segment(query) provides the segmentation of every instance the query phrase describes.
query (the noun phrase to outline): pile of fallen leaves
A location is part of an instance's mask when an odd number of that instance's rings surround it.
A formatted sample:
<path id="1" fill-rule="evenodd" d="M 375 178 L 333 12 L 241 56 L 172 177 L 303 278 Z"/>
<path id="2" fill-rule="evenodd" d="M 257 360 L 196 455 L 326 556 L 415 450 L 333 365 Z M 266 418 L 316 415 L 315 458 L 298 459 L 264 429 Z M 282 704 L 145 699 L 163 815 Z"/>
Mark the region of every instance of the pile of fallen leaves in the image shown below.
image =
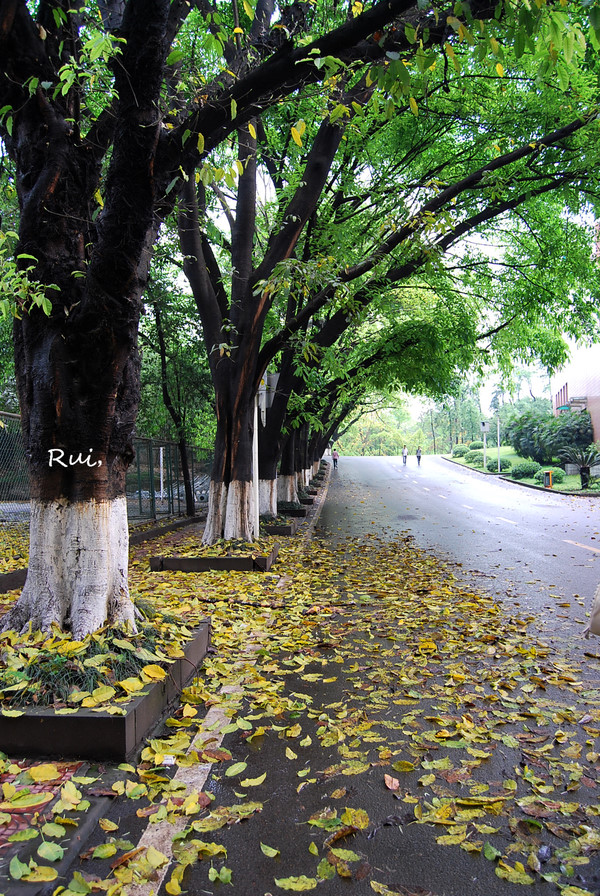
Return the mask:
<path id="1" fill-rule="evenodd" d="M 201 557 L 205 558 L 230 557 L 254 557 L 265 556 L 271 553 L 275 547 L 276 541 L 274 537 L 265 534 L 252 542 L 247 542 L 243 540 L 220 540 L 211 545 L 199 545 L 197 536 L 184 537 L 176 545 L 170 546 L 167 542 L 163 549 L 163 556 Z"/>
<path id="2" fill-rule="evenodd" d="M 477 865 L 473 873 L 484 887 L 486 873 L 512 884 L 550 883 L 564 896 L 595 896 L 594 875 L 600 849 L 598 782 L 600 703 L 596 665 L 583 672 L 531 632 L 531 620 L 506 613 L 490 595 L 475 591 L 437 558 L 416 549 L 407 536 L 388 541 L 373 536 L 337 543 L 285 544 L 271 573 L 149 573 L 143 550 L 137 551 L 130 573 L 134 596 L 166 609 L 185 626 L 190 620 L 210 615 L 215 652 L 206 659 L 201 675 L 183 692 L 181 705 L 161 735 L 148 740 L 138 765 L 123 765 L 112 792 L 129 799 L 153 832 L 165 829 L 170 848 L 130 844 L 120 826 L 123 807 L 102 825 L 96 841 L 62 893 L 67 896 L 101 890 L 115 896 L 136 883 L 177 896 L 184 890 L 200 892 L 220 883 L 231 883 L 239 896 L 250 893 L 231 867 L 236 853 L 272 877 L 271 891 L 310 892 L 333 878 L 362 885 L 383 896 L 406 893 L 403 865 L 378 853 L 386 844 L 402 842 L 407 852 L 449 851 L 441 865 L 450 869 L 460 855 Z M 11 877 L 26 881 L 32 873 L 52 880 L 53 860 L 42 856 L 11 862 Z M 85 815 L 85 794 L 79 793 L 68 814 L 62 796 L 53 822 Z M 209 763 L 211 772 L 204 790 L 193 774 Z M 294 837 L 278 839 L 285 822 L 293 826 Z M 176 553 L 195 547 L 178 540 Z"/>
<path id="3" fill-rule="evenodd" d="M 0 574 L 11 572 L 15 570 L 27 567 L 29 554 L 29 527 L 28 523 L 17 523 L 19 524 L 2 525 L 0 539 L 2 549 L 0 552 Z"/>
<path id="4" fill-rule="evenodd" d="M 52 707 L 57 714 L 74 714 L 81 708 L 124 715 L 126 704 L 151 684 L 166 678 L 170 664 L 183 655 L 183 647 L 194 635 L 179 619 L 176 624 L 153 610 L 151 623 L 140 624 L 137 633 L 121 632 L 104 628 L 79 641 L 55 627 L 52 633 L 7 631 L 0 634 L 0 713 L 7 718 L 22 715 L 22 707 L 33 706 Z"/>

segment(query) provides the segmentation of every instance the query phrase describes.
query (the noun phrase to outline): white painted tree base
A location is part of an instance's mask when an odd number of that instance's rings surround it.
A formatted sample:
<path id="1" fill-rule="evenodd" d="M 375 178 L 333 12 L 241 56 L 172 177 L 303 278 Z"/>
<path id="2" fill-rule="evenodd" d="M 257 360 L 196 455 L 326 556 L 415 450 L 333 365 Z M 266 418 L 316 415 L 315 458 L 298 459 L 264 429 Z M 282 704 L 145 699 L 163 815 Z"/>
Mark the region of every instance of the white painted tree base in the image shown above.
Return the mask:
<path id="1" fill-rule="evenodd" d="M 105 625 L 128 625 L 135 629 L 135 612 L 128 588 L 128 549 L 129 541 L 126 497 L 121 497 L 108 501 L 69 502 L 64 500 L 49 502 L 31 501 L 30 554 L 27 578 L 22 593 L 14 607 L 1 621 L 2 629 L 22 629 L 31 625 L 32 629 L 46 631 L 54 624 L 71 631 L 74 638 L 79 639 Z"/>
<path id="2" fill-rule="evenodd" d="M 277 479 L 267 480 L 261 479 L 259 482 L 259 511 L 260 515 L 277 516 Z"/>
<path id="3" fill-rule="evenodd" d="M 210 545 L 215 543 L 221 539 L 230 540 L 241 540 L 251 542 L 254 538 L 254 496 L 251 482 L 241 481 L 232 481 L 228 486 L 223 483 L 211 481 L 209 493 L 209 500 L 206 525 L 203 536 L 203 544 Z"/>
<path id="4" fill-rule="evenodd" d="M 279 501 L 285 502 L 298 503 L 299 500 L 298 495 L 296 475 L 282 475 L 278 477 L 277 484 L 278 491 L 277 495 Z"/>

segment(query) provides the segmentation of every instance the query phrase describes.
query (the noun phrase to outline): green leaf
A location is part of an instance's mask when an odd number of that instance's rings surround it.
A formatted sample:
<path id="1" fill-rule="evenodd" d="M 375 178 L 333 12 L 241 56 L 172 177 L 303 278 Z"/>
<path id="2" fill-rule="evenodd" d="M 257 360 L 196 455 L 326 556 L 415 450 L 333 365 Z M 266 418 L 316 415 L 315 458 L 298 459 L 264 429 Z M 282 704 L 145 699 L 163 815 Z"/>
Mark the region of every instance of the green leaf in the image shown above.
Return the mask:
<path id="1" fill-rule="evenodd" d="M 303 875 L 298 877 L 290 877 L 283 879 L 275 879 L 275 884 L 281 889 L 289 891 L 303 892 L 315 889 L 317 887 L 318 883 L 317 879 L 307 877 Z"/>
<path id="2" fill-rule="evenodd" d="M 62 837 L 66 835 L 66 830 L 64 826 L 55 822 L 46 822 L 41 829 L 44 836 L 49 837 Z"/>
<path id="3" fill-rule="evenodd" d="M 323 858 L 319 863 L 317 867 L 317 873 L 318 877 L 322 880 L 332 879 L 336 876 L 336 872 L 334 866 L 326 859 L 328 858 Z"/>
<path id="4" fill-rule="evenodd" d="M 105 843 L 97 846 L 94 850 L 92 857 L 96 859 L 106 859 L 111 857 L 115 855 L 117 851 L 116 845 L 113 843 Z"/>
<path id="5" fill-rule="evenodd" d="M 21 862 L 16 854 L 11 860 L 9 864 L 9 871 L 10 875 L 13 880 L 20 880 L 25 875 L 29 873 L 30 869 L 28 865 Z"/>
<path id="6" fill-rule="evenodd" d="M 166 62 L 167 65 L 172 65 L 177 62 L 183 58 L 184 54 L 182 50 L 176 47 L 167 57 Z"/>
<path id="7" fill-rule="evenodd" d="M 86 880 L 80 872 L 75 871 L 73 877 L 68 886 L 68 890 L 81 896 L 86 896 L 92 891 L 92 887 Z"/>
<path id="8" fill-rule="evenodd" d="M 247 767 L 247 762 L 240 761 L 230 766 L 225 772 L 225 776 L 232 777 L 237 775 L 244 771 Z"/>
<path id="9" fill-rule="evenodd" d="M 503 854 L 490 843 L 486 842 L 483 849 L 483 853 L 486 859 L 493 861 L 497 859 Z"/>
<path id="10" fill-rule="evenodd" d="M 39 835 L 39 831 L 33 828 L 28 828 L 22 831 L 18 831 L 11 835 L 7 838 L 9 842 L 22 842 L 37 838 Z"/>
<path id="11" fill-rule="evenodd" d="M 361 857 L 352 850 L 337 848 L 331 848 L 330 851 L 333 855 L 342 860 L 347 862 L 360 861 Z"/>
<path id="12" fill-rule="evenodd" d="M 64 853 L 64 849 L 57 843 L 45 841 L 37 848 L 37 854 L 42 858 L 48 861 L 54 862 L 59 861 L 63 858 Z"/>
<path id="13" fill-rule="evenodd" d="M 280 854 L 280 850 L 269 846 L 261 842 L 260 847 L 264 855 L 270 858 L 274 858 Z"/>
<path id="14" fill-rule="evenodd" d="M 223 866 L 218 872 L 212 866 L 209 870 L 209 879 L 213 882 L 217 880 L 221 883 L 231 883 L 232 875 L 232 870 Z"/>

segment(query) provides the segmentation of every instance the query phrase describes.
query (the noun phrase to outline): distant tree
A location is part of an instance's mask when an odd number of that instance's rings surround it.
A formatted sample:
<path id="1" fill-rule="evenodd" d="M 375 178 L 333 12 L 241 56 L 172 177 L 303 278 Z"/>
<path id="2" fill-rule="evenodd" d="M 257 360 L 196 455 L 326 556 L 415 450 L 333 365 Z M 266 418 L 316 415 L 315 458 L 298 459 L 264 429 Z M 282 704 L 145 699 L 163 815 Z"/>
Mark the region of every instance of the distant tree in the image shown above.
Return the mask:
<path id="1" fill-rule="evenodd" d="M 569 449 L 586 449 L 593 441 L 593 430 L 590 416 L 588 412 L 562 414 L 555 417 L 552 413 L 534 410 L 530 410 L 519 416 L 513 416 L 506 425 L 506 438 L 517 453 L 523 457 L 548 464 L 559 458 L 562 450 Z"/>

